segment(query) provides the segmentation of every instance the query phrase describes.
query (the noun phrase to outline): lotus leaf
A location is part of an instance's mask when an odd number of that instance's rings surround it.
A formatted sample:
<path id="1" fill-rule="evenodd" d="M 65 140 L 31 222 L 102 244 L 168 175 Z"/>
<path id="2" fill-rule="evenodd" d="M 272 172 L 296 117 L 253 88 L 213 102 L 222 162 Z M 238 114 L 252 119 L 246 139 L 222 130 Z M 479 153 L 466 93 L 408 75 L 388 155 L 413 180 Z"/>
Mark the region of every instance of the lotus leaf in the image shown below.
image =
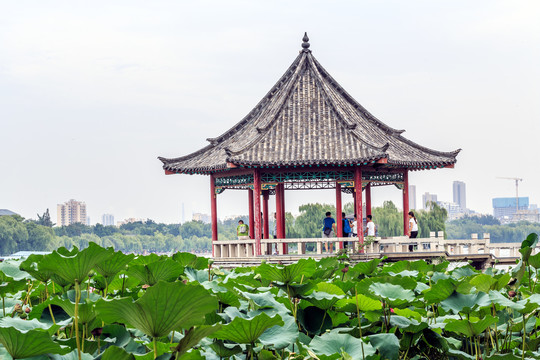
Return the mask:
<path id="1" fill-rule="evenodd" d="M 119 251 L 113 253 L 110 257 L 96 264 L 96 271 L 106 278 L 110 278 L 116 275 L 119 271 L 125 270 L 126 266 L 134 259 L 135 255 L 131 254 L 126 255 Z"/>
<path id="2" fill-rule="evenodd" d="M 232 341 L 241 344 L 252 344 L 261 336 L 264 331 L 276 325 L 283 326 L 284 322 L 278 314 L 273 317 L 270 317 L 264 313 L 263 313 L 249 320 L 237 317 L 230 323 L 222 327 L 223 328 L 210 336 L 217 339 Z"/>
<path id="3" fill-rule="evenodd" d="M 390 317 L 390 322 L 391 326 L 396 326 L 402 330 L 408 332 L 413 333 L 417 333 L 428 327 L 428 324 L 425 322 L 419 322 L 414 319 L 409 319 L 399 315 L 395 315 Z"/>
<path id="4" fill-rule="evenodd" d="M 367 311 L 382 310 L 382 305 L 380 301 L 361 294 L 357 295 L 359 309 L 364 312 Z M 357 307 L 357 301 L 355 297 L 352 298 L 342 299 L 337 302 L 336 307 L 341 311 L 355 313 L 357 310 L 356 305 Z"/>
<path id="5" fill-rule="evenodd" d="M 176 329 L 185 328 L 204 323 L 206 314 L 217 309 L 217 300 L 209 295 L 208 291 L 199 285 L 178 283 L 170 283 L 162 281 L 147 289 L 145 294 L 136 301 L 126 298 L 115 300 L 99 300 L 96 305 L 96 309 L 103 320 L 112 323 L 117 322 L 129 324 L 139 330 L 152 337 L 161 337 Z"/>
<path id="6" fill-rule="evenodd" d="M 140 280 L 141 284 L 153 285 L 160 281 L 170 282 L 176 280 L 180 275 L 183 269 L 181 265 L 170 259 L 162 260 L 148 264 L 142 265 L 133 265 L 129 267 L 128 274 Z"/>
<path id="7" fill-rule="evenodd" d="M 27 258 L 20 264 L 19 268 L 29 274 L 35 279 L 42 282 L 47 282 L 51 277 L 55 273 L 52 271 L 48 271 L 40 269 L 39 265 L 45 255 L 37 254 L 32 254 Z"/>
<path id="8" fill-rule="evenodd" d="M 264 331 L 264 332 L 259 338 L 260 342 L 264 345 L 280 350 L 290 345 L 295 343 L 299 335 L 298 327 L 293 317 L 289 315 L 285 314 L 279 314 L 284 322 L 284 326 L 276 325 Z"/>
<path id="9" fill-rule="evenodd" d="M 310 295 L 303 297 L 311 303 L 316 306 L 324 310 L 330 309 L 339 300 L 344 298 L 345 294 L 338 286 L 328 283 L 320 283 L 316 285 L 317 291 L 313 291 Z"/>
<path id="10" fill-rule="evenodd" d="M 172 255 L 172 259 L 177 262 L 183 267 L 189 267 L 198 270 L 208 269 L 208 259 L 203 257 L 198 257 L 194 254 L 183 252 L 179 252 Z"/>
<path id="11" fill-rule="evenodd" d="M 478 290 L 476 291 L 482 291 L 480 292 L 488 293 L 494 284 L 495 285 L 497 282 L 497 280 L 491 276 L 486 274 L 479 274 L 475 276 L 468 282 Z"/>
<path id="12" fill-rule="evenodd" d="M 360 262 L 353 267 L 352 266 L 352 270 L 361 274 L 366 275 L 370 275 L 377 269 L 379 264 L 382 260 L 380 259 L 374 259 L 368 262 Z"/>
<path id="13" fill-rule="evenodd" d="M 101 360 L 135 360 L 135 356 L 134 355 L 127 352 L 122 348 L 117 346 L 111 346 L 106 349 L 101 358 Z"/>
<path id="14" fill-rule="evenodd" d="M 448 278 L 450 279 L 442 279 L 433 284 L 430 290 L 426 290 L 423 294 L 425 299 L 428 304 L 433 304 L 438 303 L 444 300 L 453 293 L 456 288 L 456 283 L 454 279 Z"/>
<path id="15" fill-rule="evenodd" d="M 300 281 L 303 275 L 306 280 L 315 272 L 315 261 L 312 259 L 302 259 L 293 264 L 285 266 L 274 266 L 267 264 L 262 264 L 255 270 L 264 278 L 273 281 L 275 281 L 287 284 Z"/>
<path id="16" fill-rule="evenodd" d="M 374 283 L 369 287 L 369 291 L 376 296 L 381 298 L 393 306 L 400 306 L 408 303 L 414 300 L 415 298 L 414 292 L 397 285 L 382 283 Z"/>
<path id="17" fill-rule="evenodd" d="M 78 321 L 83 324 L 91 322 L 96 317 L 95 308 L 95 302 L 101 298 L 101 296 L 95 293 L 89 293 L 86 291 L 81 291 L 81 295 L 79 303 L 78 312 Z M 74 317 L 75 315 L 75 297 L 76 295 L 74 290 L 70 290 L 60 298 L 51 299 L 50 303 L 54 305 L 60 306 L 69 316 Z"/>
<path id="18" fill-rule="evenodd" d="M 224 344 L 224 342 L 220 340 L 217 340 L 211 344 L 210 347 L 220 358 L 233 356 L 234 355 L 242 351 L 242 348 L 238 345 L 228 345 Z"/>
<path id="19" fill-rule="evenodd" d="M 178 358 L 195 346 L 204 338 L 214 333 L 220 329 L 222 325 L 208 326 L 203 326 L 197 327 L 193 327 L 186 331 L 184 336 L 177 345 L 174 349 L 173 354 L 174 352 Z"/>
<path id="20" fill-rule="evenodd" d="M 56 354 L 64 354 L 71 351 L 67 348 L 63 348 L 52 340 L 48 332 L 39 328 L 35 328 L 31 330 L 21 331 L 13 327 L 0 327 L 0 342 L 14 359 L 23 359 L 49 353 Z"/>
<path id="21" fill-rule="evenodd" d="M 337 332 L 331 332 L 320 335 L 322 336 L 315 336 L 309 346 L 315 354 L 327 355 L 340 354 L 344 352 L 349 355 L 354 359 L 361 359 L 372 355 L 376 353 L 376 349 L 371 345 L 367 343 L 364 343 L 362 339 L 358 339 L 348 334 L 341 334 Z"/>
<path id="22" fill-rule="evenodd" d="M 466 319 L 462 320 L 456 320 L 448 322 L 445 327 L 445 331 L 452 331 L 457 333 L 462 334 L 468 337 L 477 336 L 483 332 L 490 326 L 497 323 L 497 318 L 490 315 L 486 315 L 483 319 L 475 322 L 472 322 Z"/>
<path id="23" fill-rule="evenodd" d="M 50 358 L 52 360 L 79 360 L 78 353 L 76 349 L 64 355 L 53 354 Z M 94 358 L 93 356 L 87 353 L 81 353 L 81 360 L 93 360 Z M 119 359 L 114 359 L 117 360 L 121 360 Z"/>
<path id="24" fill-rule="evenodd" d="M 394 360 L 398 359 L 399 355 L 399 350 L 400 346 L 399 341 L 395 334 L 375 334 L 373 335 L 369 335 L 369 341 L 372 346 L 379 351 L 383 359 Z"/>
<path id="25" fill-rule="evenodd" d="M 54 272 L 55 275 L 71 284 L 77 282 L 81 284 L 95 265 L 105 260 L 111 256 L 113 252 L 112 248 L 105 249 L 90 241 L 88 248 L 76 253 L 68 253 L 71 255 L 61 255 L 66 252 L 59 249 L 59 250 L 45 256 L 39 264 L 39 269 L 45 271 Z"/>
<path id="26" fill-rule="evenodd" d="M 446 311 L 452 311 L 456 314 L 460 312 L 469 313 L 473 311 L 477 308 L 479 308 L 491 305 L 491 302 L 488 295 L 485 293 L 481 292 L 474 294 L 463 295 L 463 294 L 454 291 L 449 297 L 444 300 L 440 302 L 443 307 Z"/>

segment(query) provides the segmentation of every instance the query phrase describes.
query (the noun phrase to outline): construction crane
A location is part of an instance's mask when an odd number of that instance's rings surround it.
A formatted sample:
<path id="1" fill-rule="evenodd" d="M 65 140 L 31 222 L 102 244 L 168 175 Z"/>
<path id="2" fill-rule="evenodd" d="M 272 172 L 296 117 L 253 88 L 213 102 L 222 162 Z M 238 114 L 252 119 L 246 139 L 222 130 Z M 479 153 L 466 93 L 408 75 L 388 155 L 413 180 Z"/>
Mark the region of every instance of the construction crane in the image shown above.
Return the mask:
<path id="1" fill-rule="evenodd" d="M 518 192 L 519 182 L 524 180 L 522 178 L 512 177 L 496 177 L 499 179 L 515 180 L 516 190 L 516 216 L 518 215 L 519 211 L 519 199 Z"/>

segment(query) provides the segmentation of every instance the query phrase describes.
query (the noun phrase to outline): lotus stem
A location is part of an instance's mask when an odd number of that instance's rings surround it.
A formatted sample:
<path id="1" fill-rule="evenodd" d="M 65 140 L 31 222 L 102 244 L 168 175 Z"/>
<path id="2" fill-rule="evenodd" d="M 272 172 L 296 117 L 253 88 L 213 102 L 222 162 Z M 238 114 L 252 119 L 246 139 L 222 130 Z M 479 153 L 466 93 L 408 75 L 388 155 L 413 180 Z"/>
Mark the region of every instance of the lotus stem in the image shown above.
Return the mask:
<path id="1" fill-rule="evenodd" d="M 364 349 L 363 345 L 362 336 L 361 321 L 359 308 L 358 297 L 356 286 L 355 287 L 355 297 L 356 301 L 357 315 L 359 331 L 360 338 L 361 342 L 362 356 L 363 360 L 365 360 Z"/>
<path id="2" fill-rule="evenodd" d="M 153 337 L 153 343 L 154 355 L 154 359 L 158 358 L 157 357 L 157 342 L 156 337 Z"/>
<path id="3" fill-rule="evenodd" d="M 173 342 L 174 337 L 175 333 L 175 332 L 173 329 L 170 341 L 170 344 L 174 343 Z"/>
<path id="4" fill-rule="evenodd" d="M 75 280 L 75 293 L 76 291 L 75 300 L 74 321 L 76 342 L 78 354 L 78 359 L 81 360 L 81 346 L 79 337 L 78 320 L 79 303 L 80 299 L 80 288 L 78 280 Z"/>
<path id="5" fill-rule="evenodd" d="M 523 312 L 522 316 L 523 326 L 523 331 L 522 348 L 522 360 L 524 360 L 525 350 L 526 332 L 526 328 L 525 315 Z"/>
<path id="6" fill-rule="evenodd" d="M 5 298 L 6 297 L 2 296 L 3 310 L 3 315 L 5 318 L 6 313 L 5 315 Z"/>

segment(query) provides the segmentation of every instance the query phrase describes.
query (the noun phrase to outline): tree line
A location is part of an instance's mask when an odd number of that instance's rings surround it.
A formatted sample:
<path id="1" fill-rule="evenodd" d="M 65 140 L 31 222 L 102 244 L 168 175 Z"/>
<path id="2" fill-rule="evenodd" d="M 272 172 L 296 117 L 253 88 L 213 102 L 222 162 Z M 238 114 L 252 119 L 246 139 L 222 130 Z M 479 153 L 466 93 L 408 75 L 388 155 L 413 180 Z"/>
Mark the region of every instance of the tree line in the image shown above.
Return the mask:
<path id="1" fill-rule="evenodd" d="M 145 251 L 156 252 L 183 251 L 206 252 L 211 250 L 211 225 L 198 221 L 191 221 L 180 224 L 169 224 L 157 223 L 151 220 L 123 224 L 119 227 L 99 224 L 92 226 L 76 223 L 68 226 L 54 227 L 47 209 L 43 215 L 38 215 L 38 220 L 26 219 L 18 215 L 8 216 L 0 216 L 0 255 L 9 255 L 21 250 L 34 251 L 50 251 L 62 246 L 69 248 L 73 247 L 84 248 L 91 242 L 125 252 L 141 253 Z M 520 242 L 530 233 L 540 233 L 540 224 L 525 222 L 503 225 L 491 215 L 475 216 L 467 216 L 459 220 L 447 221 L 447 211 L 433 202 L 427 210 L 415 211 L 419 228 L 419 238 L 429 237 L 431 231 L 443 231 L 447 239 L 469 239 L 472 233 L 477 233 L 481 238 L 483 233 L 489 233 L 492 242 Z M 286 237 L 291 238 L 321 238 L 322 220 L 328 210 L 335 219 L 336 213 L 335 205 L 311 203 L 299 206 L 299 215 L 295 217 L 290 212 L 286 213 Z M 383 237 L 399 236 L 403 234 L 403 214 L 392 201 L 385 201 L 383 206 L 372 208 L 373 219 L 377 227 L 377 235 Z M 236 227 L 240 218 L 248 224 L 249 218 L 245 215 L 218 222 L 218 237 L 222 240 L 236 240 Z M 351 217 L 354 213 L 353 203 L 346 203 L 342 210 Z M 275 226 L 272 218 L 269 224 L 270 233 Z"/>

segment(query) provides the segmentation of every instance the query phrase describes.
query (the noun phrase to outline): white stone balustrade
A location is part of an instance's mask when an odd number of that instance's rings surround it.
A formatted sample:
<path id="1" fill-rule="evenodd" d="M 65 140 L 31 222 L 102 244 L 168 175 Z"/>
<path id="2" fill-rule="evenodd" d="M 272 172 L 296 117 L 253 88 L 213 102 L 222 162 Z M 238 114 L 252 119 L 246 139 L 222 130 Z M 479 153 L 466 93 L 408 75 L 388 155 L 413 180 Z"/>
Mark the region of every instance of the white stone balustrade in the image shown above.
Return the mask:
<path id="1" fill-rule="evenodd" d="M 450 255 L 477 254 L 491 254 L 498 258 L 509 257 L 513 258 L 520 257 L 519 249 L 522 243 L 490 243 L 490 234 L 484 233 L 482 239 L 478 239 L 478 234 L 472 234 L 471 239 L 446 240 L 442 231 L 441 231 L 436 233 L 431 231 L 429 238 L 410 239 L 406 236 L 402 236 L 387 238 L 374 238 L 373 242 L 366 243 L 363 247 L 363 253 L 370 254 L 401 253 L 412 252 L 445 252 Z M 261 239 L 262 254 L 266 256 L 275 254 L 284 255 L 284 249 L 290 254 L 311 256 L 324 254 L 324 243 L 333 243 L 333 250 L 339 249 L 340 242 L 346 242 L 353 243 L 358 251 L 358 240 L 354 238 L 341 238 L 278 239 Z M 214 258 L 243 258 L 255 256 L 255 240 L 227 240 L 227 241 L 213 241 Z M 309 253 L 306 249 L 309 243 L 312 249 Z M 533 255 L 539 251 L 538 247 L 533 250 Z"/>

